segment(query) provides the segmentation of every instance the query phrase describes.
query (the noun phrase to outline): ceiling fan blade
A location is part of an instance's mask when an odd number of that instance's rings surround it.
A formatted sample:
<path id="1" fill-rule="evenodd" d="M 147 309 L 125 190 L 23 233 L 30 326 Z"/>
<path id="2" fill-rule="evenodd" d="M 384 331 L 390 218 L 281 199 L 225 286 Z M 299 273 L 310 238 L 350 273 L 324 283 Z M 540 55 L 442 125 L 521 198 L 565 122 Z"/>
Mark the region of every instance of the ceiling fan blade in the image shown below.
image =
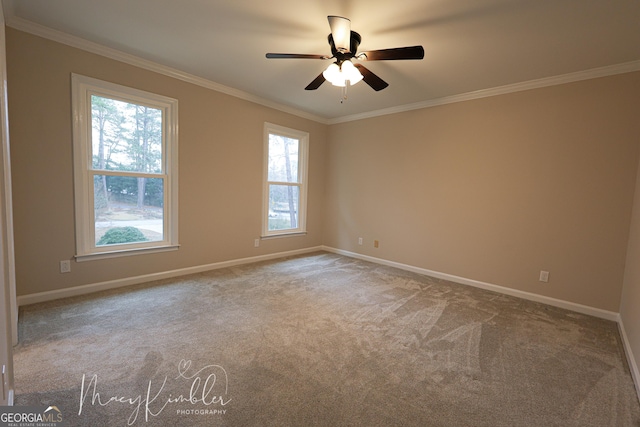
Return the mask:
<path id="1" fill-rule="evenodd" d="M 372 72 L 362 65 L 357 63 L 353 65 L 360 71 L 363 76 L 364 82 L 368 84 L 372 88 L 376 91 L 380 91 L 388 86 L 388 83 L 383 80 Z"/>
<path id="2" fill-rule="evenodd" d="M 338 16 L 328 16 L 328 20 L 330 26 L 334 44 L 337 50 L 341 52 L 349 52 L 350 50 L 351 33 L 350 20 L 346 18 Z"/>
<path id="3" fill-rule="evenodd" d="M 330 59 L 326 55 L 308 54 L 299 54 L 277 53 L 267 53 L 265 58 L 274 59 Z"/>
<path id="4" fill-rule="evenodd" d="M 305 90 L 315 90 L 319 88 L 326 79 L 322 73 L 312 81 L 309 85 L 305 87 Z"/>
<path id="5" fill-rule="evenodd" d="M 365 60 L 399 60 L 424 59 L 424 48 L 421 46 L 409 46 L 411 47 L 406 47 L 386 49 L 363 52 L 358 55 L 358 59 Z"/>

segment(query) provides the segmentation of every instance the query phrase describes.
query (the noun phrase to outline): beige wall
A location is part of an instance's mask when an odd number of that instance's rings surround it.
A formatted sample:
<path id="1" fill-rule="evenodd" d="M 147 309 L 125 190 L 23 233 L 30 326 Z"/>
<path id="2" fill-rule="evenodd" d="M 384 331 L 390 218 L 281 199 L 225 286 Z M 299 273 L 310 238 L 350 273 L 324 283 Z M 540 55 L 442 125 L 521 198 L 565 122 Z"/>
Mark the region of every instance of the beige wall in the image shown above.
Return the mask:
<path id="1" fill-rule="evenodd" d="M 640 372 L 637 371 L 640 366 L 640 252 L 640 172 L 639 170 L 636 187 L 633 210 L 633 215 L 628 247 L 627 258 L 620 308 L 621 319 L 626 333 L 629 346 L 635 359 L 635 372 L 636 386 L 640 398 Z"/>
<path id="2" fill-rule="evenodd" d="M 22 295 L 277 252 L 324 245 L 616 312 L 619 308 L 636 175 L 640 127 L 636 103 L 640 96 L 640 73 L 621 75 L 328 126 L 7 28 L 8 62 L 18 294 Z M 180 251 L 72 264 L 71 274 L 59 274 L 58 262 L 75 254 L 73 209 L 70 72 L 90 76 L 177 98 L 180 103 Z M 308 236 L 262 241 L 260 248 L 253 248 L 253 240 L 260 234 L 262 126 L 267 121 L 306 131 L 311 135 Z M 549 284 L 537 281 L 541 269 L 551 272 Z M 380 248 L 372 248 L 373 239 L 380 240 Z M 357 237 L 364 237 L 364 246 L 357 245 Z"/>
<path id="3" fill-rule="evenodd" d="M 330 127 L 326 179 L 325 245 L 418 267 L 603 309 L 618 313 L 638 161 L 640 72 L 533 90 L 335 125 Z M 547 285 L 538 281 L 540 269 L 551 272 Z M 377 249 L 371 244 L 375 238 L 381 242 Z M 364 237 L 364 245 L 358 246 L 357 237 Z"/>
<path id="4" fill-rule="evenodd" d="M 322 205 L 325 166 L 324 166 L 327 126 L 86 52 L 7 28 L 9 103 L 14 204 L 16 265 L 18 295 L 23 295 L 247 257 L 317 246 L 322 243 L 323 229 Z M 75 256 L 72 152 L 72 130 L 70 96 L 70 76 L 72 72 L 109 81 L 175 98 L 179 100 L 179 228 L 181 248 L 177 251 L 113 259 L 72 263 L 72 273 L 59 274 L 59 261 Z M 263 125 L 265 121 L 309 132 L 310 139 L 308 235 L 299 237 L 264 240 L 259 248 L 254 248 L 254 239 L 259 237 L 261 229 L 262 162 Z"/>

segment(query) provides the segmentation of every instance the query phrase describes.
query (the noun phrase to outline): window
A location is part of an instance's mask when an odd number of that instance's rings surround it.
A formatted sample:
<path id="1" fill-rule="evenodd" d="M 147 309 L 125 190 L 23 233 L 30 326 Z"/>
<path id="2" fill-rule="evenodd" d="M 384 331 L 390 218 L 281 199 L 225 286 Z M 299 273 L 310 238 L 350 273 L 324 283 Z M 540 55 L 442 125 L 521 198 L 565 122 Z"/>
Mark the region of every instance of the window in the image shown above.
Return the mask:
<path id="1" fill-rule="evenodd" d="M 178 163 L 177 100 L 75 74 L 72 78 L 75 207 L 76 219 L 76 256 L 78 260 L 124 255 L 146 251 L 177 249 L 177 167 Z"/>
<path id="2" fill-rule="evenodd" d="M 264 166 L 263 237 L 300 233 L 306 232 L 307 163 L 308 143 L 309 138 L 308 133 L 294 130 L 268 123 L 265 123 L 264 134 Z"/>

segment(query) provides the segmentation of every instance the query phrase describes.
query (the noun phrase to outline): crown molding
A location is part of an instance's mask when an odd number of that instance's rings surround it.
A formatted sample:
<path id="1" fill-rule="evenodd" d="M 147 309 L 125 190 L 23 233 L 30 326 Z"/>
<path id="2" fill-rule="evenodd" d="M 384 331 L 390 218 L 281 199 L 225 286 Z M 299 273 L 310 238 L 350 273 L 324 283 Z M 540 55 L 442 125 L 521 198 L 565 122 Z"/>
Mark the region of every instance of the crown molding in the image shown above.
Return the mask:
<path id="1" fill-rule="evenodd" d="M 60 43 L 65 45 L 96 54 L 140 68 L 219 92 L 297 116 L 325 124 L 329 124 L 326 118 L 265 99 L 237 89 L 229 87 L 207 79 L 193 75 L 171 67 L 167 66 L 90 41 L 13 16 L 7 16 L 6 25 L 12 28 Z"/>
<path id="2" fill-rule="evenodd" d="M 571 73 L 512 84 L 455 95 L 423 101 L 418 103 L 408 104 L 354 115 L 346 116 L 328 120 L 329 125 L 358 120 L 437 106 L 495 96 L 552 86 L 631 72 L 640 71 L 640 60 L 630 62 L 597 68 Z"/>
<path id="3" fill-rule="evenodd" d="M 626 73 L 640 71 L 640 60 L 555 76 L 538 79 L 444 97 L 372 111 L 329 119 L 259 97 L 243 91 L 220 84 L 210 80 L 187 73 L 183 71 L 148 60 L 59 31 L 16 17 L 9 10 L 5 17 L 7 26 L 63 44 L 125 63 L 219 92 L 316 122 L 329 125 L 371 118 L 454 103 L 473 100 L 580 81 Z"/>

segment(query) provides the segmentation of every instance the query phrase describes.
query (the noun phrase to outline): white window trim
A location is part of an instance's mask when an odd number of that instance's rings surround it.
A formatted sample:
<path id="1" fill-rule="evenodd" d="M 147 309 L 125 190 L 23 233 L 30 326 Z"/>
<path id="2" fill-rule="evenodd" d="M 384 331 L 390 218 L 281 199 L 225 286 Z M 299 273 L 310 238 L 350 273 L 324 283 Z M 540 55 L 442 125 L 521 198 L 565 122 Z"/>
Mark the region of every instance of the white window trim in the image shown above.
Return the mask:
<path id="1" fill-rule="evenodd" d="M 266 122 L 264 123 L 263 143 L 263 198 L 262 221 L 262 231 L 261 238 L 285 237 L 306 234 L 307 205 L 308 169 L 309 133 Z M 298 223 L 298 227 L 294 229 L 278 230 L 269 231 L 268 227 L 269 201 L 268 163 L 269 159 L 269 134 L 275 134 L 286 137 L 299 140 L 299 160 L 298 164 L 299 172 L 299 181 L 297 185 L 299 189 Z M 292 183 L 280 183 L 284 185 L 292 185 Z"/>
<path id="2" fill-rule="evenodd" d="M 175 99 L 112 83 L 72 73 L 72 95 L 74 170 L 75 216 L 76 226 L 76 260 L 81 261 L 179 249 L 178 248 L 178 101 Z M 91 134 L 92 130 L 91 107 L 91 95 L 104 96 L 127 102 L 145 105 L 162 110 L 163 118 L 163 148 L 164 160 L 161 173 L 153 177 L 161 177 L 165 179 L 163 240 L 122 245 L 110 245 L 106 247 L 96 247 L 95 242 L 95 228 L 93 208 L 93 185 L 89 185 L 91 173 Z"/>

